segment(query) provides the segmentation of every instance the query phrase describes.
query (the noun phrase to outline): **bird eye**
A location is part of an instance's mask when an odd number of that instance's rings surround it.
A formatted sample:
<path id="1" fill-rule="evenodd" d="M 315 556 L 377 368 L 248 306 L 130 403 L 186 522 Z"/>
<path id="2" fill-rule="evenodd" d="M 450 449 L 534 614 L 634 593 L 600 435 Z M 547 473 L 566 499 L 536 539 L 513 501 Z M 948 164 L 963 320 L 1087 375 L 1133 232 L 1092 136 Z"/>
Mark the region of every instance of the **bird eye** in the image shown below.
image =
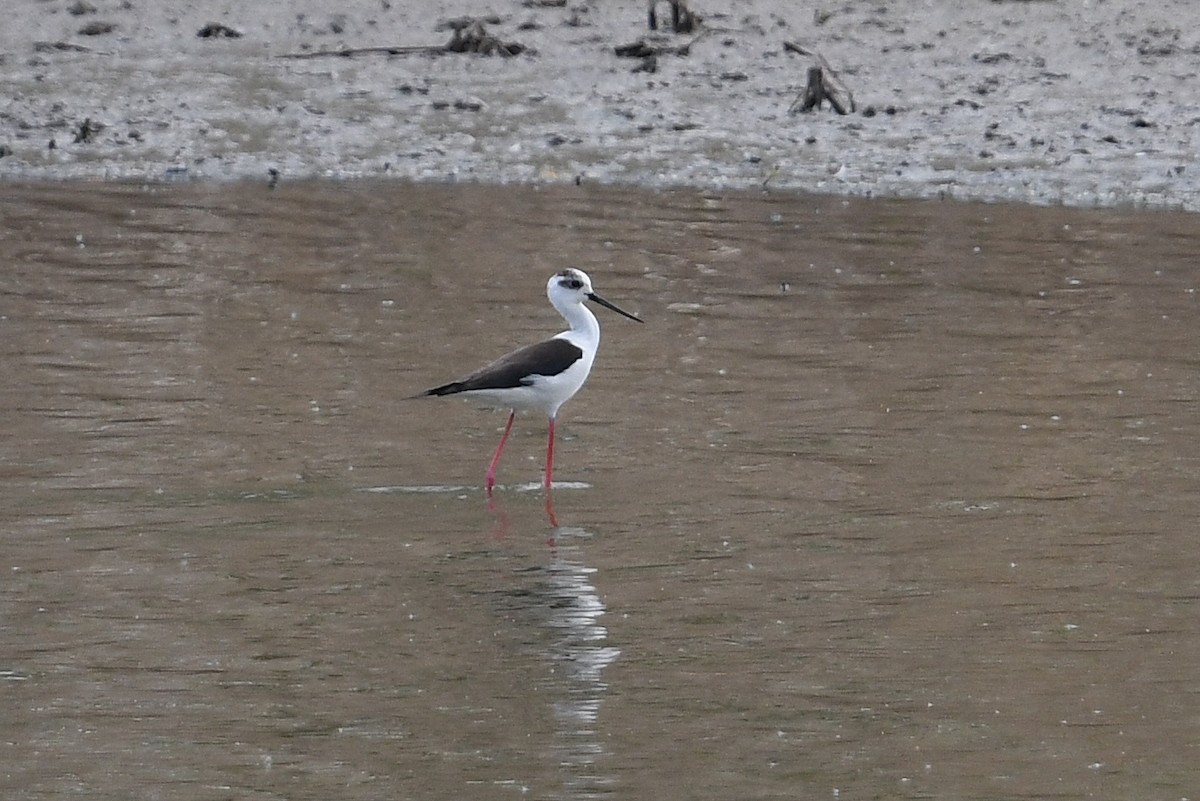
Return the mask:
<path id="1" fill-rule="evenodd" d="M 565 286 L 571 289 L 579 289 L 583 286 L 583 282 L 578 279 L 570 279 L 564 282 Z"/>

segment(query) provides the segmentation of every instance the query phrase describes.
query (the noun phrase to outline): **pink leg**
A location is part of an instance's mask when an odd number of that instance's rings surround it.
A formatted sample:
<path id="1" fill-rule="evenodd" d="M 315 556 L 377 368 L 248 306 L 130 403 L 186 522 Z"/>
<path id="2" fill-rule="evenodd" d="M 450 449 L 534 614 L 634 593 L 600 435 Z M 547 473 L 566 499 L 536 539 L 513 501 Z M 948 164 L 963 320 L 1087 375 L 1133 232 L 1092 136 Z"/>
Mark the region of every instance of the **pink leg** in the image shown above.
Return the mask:
<path id="1" fill-rule="evenodd" d="M 545 489 L 550 489 L 552 482 L 552 477 L 554 454 L 555 430 L 555 418 L 551 417 L 549 420 L 549 427 L 547 451 L 545 483 L 544 484 Z"/>
<path id="2" fill-rule="evenodd" d="M 501 439 L 497 448 L 486 476 L 486 491 L 490 496 L 495 483 L 495 474 L 504 448 L 510 433 L 515 417 L 515 409 L 510 414 Z"/>

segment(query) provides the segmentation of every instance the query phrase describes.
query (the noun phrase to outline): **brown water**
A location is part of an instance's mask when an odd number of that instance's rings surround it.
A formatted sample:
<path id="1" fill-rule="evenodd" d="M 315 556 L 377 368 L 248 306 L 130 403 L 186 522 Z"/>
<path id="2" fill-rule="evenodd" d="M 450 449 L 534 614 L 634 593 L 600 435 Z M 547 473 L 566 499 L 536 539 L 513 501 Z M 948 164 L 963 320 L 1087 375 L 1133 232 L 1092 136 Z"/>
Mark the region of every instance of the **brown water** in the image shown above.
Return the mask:
<path id="1" fill-rule="evenodd" d="M 289 186 L 6 185 L 0 195 L 0 345 L 8 378 L 1 387 L 0 793 L 5 799 L 855 798 L 1194 798 L 1200 783 L 1199 358 L 1196 353 L 1198 223 L 1195 216 L 755 195 L 318 183 Z M 546 421 L 520 418 L 490 508 L 480 484 L 505 416 L 454 401 L 401 399 L 561 326 L 542 294 L 547 275 L 570 263 L 590 272 L 600 293 L 646 318 L 645 327 L 599 311 L 606 338 L 589 384 L 561 414 L 553 529 L 539 494 Z"/>

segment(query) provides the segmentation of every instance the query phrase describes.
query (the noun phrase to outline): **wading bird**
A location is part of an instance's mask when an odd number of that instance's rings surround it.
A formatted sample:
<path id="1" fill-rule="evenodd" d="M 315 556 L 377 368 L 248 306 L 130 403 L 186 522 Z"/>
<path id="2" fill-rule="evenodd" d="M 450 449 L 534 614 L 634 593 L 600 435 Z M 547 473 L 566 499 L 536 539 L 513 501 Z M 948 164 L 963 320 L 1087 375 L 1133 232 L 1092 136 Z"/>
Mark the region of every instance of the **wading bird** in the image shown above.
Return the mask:
<path id="1" fill-rule="evenodd" d="M 523 347 L 503 356 L 462 379 L 427 390 L 415 397 L 458 395 L 493 406 L 512 410 L 486 475 L 486 490 L 490 496 L 495 483 L 495 473 L 518 410 L 542 410 L 549 418 L 546 466 L 544 485 L 548 490 L 552 483 L 556 416 L 559 408 L 583 386 L 589 374 L 599 345 L 600 329 L 598 321 L 584 303 L 592 301 L 632 320 L 643 322 L 640 318 L 623 310 L 596 294 L 587 273 L 574 268 L 567 268 L 550 277 L 546 292 L 551 303 L 569 325 L 570 329 L 541 342 Z"/>

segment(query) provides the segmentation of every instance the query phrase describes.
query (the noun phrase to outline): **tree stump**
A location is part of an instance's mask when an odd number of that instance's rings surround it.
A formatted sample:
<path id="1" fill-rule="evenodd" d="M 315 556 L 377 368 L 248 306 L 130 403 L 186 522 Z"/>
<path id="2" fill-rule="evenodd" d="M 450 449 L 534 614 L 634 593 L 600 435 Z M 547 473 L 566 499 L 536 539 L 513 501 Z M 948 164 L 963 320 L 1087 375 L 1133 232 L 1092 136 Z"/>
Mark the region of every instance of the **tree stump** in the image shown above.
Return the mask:
<path id="1" fill-rule="evenodd" d="M 791 42 L 784 42 L 785 49 L 812 58 L 816 62 L 808 68 L 806 87 L 789 107 L 789 114 L 819 109 L 824 101 L 828 101 L 833 110 L 842 116 L 854 112 L 856 108 L 852 93 L 838 77 L 836 73 L 820 53 Z"/>
<path id="2" fill-rule="evenodd" d="M 689 10 L 687 0 L 668 0 L 671 9 L 672 29 L 675 33 L 691 33 L 700 19 L 694 13 Z M 656 8 L 659 0 L 648 0 L 648 22 L 650 30 L 658 30 Z"/>

